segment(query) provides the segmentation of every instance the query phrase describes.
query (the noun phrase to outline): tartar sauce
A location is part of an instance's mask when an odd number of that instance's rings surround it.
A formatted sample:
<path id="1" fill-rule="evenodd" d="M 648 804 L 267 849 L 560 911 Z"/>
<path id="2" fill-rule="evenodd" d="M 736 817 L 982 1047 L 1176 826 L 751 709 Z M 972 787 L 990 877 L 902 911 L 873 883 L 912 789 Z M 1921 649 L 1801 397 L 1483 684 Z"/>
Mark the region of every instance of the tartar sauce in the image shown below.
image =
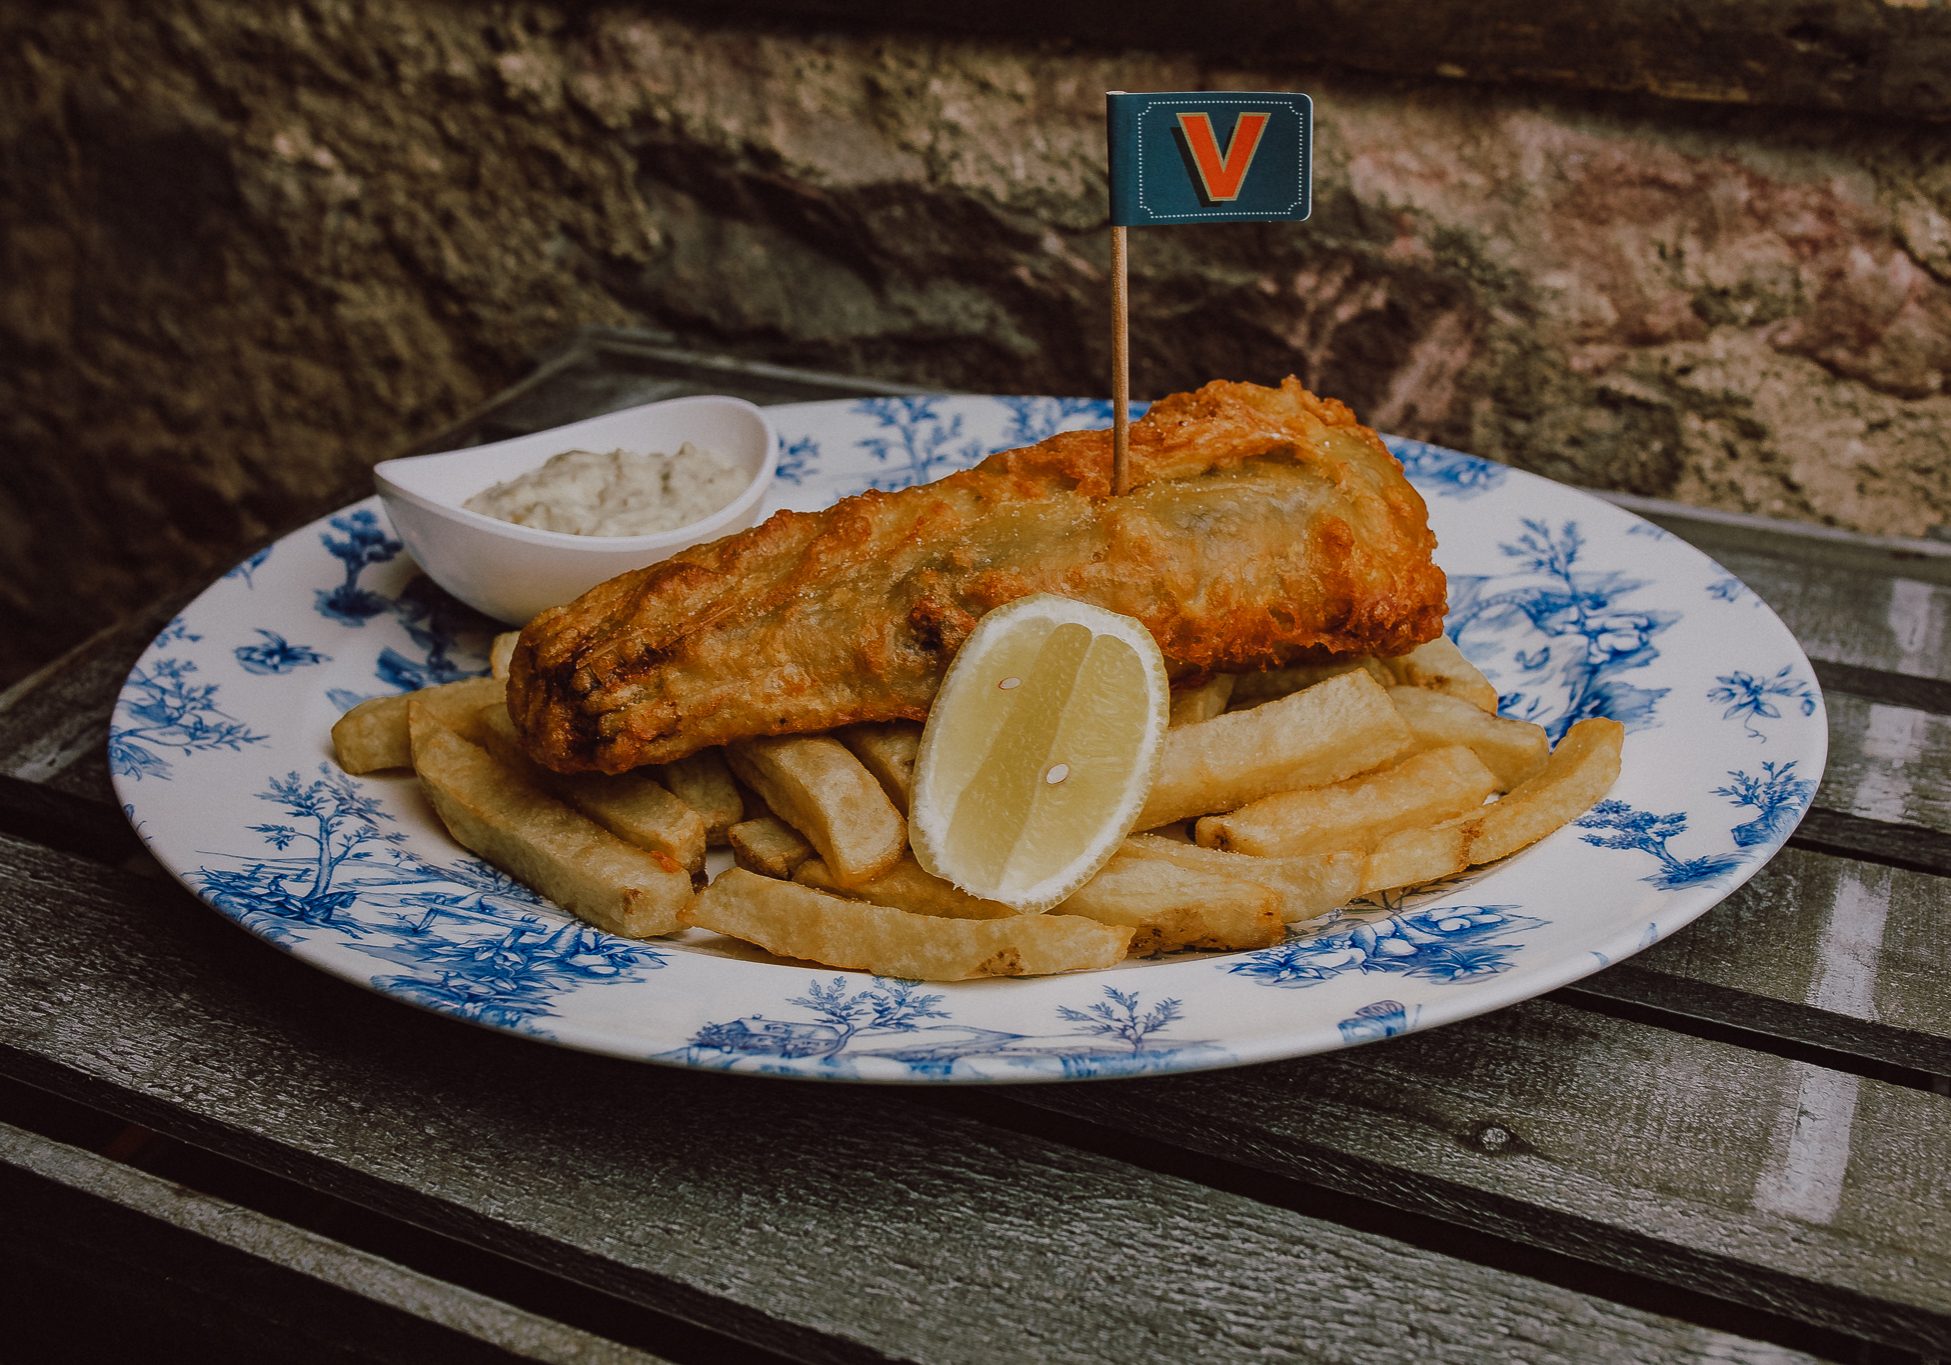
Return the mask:
<path id="1" fill-rule="evenodd" d="M 675 454 L 571 450 L 555 455 L 538 469 L 492 486 L 468 499 L 464 507 L 494 518 L 534 528 L 591 536 L 633 536 L 674 529 L 704 519 L 733 501 L 750 480 L 714 453 L 686 441 Z"/>

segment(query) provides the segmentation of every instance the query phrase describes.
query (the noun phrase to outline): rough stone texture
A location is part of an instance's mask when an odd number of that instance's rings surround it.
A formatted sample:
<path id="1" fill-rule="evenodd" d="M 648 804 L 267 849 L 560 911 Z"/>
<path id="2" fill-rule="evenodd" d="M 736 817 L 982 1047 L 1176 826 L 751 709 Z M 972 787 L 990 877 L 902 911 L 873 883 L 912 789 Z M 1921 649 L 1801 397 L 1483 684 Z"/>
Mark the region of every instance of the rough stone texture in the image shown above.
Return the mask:
<path id="1" fill-rule="evenodd" d="M 1101 107 L 1104 88 L 1307 87 L 1317 98 L 1317 210 L 1312 223 L 1149 230 L 1133 238 L 1134 388 L 1151 394 L 1218 375 L 1269 380 L 1291 370 L 1380 424 L 1572 480 L 1899 534 L 1951 520 L 1951 142 L 1941 125 L 1299 70 L 1245 70 L 1151 54 L 930 34 L 812 33 L 613 6 L 316 0 L 303 4 L 78 2 L 0 18 L 0 415 L 9 456 L 0 496 L 0 677 L 264 533 L 294 507 L 519 375 L 534 351 L 578 324 L 659 326 L 702 346 L 955 387 L 1102 392 L 1107 361 Z"/>

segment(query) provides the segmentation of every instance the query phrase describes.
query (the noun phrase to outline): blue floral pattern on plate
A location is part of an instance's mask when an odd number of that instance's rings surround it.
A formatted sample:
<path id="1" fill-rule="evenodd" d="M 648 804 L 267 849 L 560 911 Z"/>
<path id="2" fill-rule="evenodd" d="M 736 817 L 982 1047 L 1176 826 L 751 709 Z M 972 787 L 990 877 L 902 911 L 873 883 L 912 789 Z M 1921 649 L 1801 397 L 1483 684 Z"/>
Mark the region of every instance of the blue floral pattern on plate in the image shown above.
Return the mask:
<path id="1" fill-rule="evenodd" d="M 281 949 L 349 980 L 433 1010 L 554 1042 L 659 1063 L 756 1074 L 907 1083 L 973 1083 L 1157 1074 L 1265 1060 L 1392 1038 L 1528 998 L 1643 949 L 1716 903 L 1779 847 L 1812 799 L 1826 753 L 1823 707 L 1805 658 L 1766 605 L 1683 541 L 1582 493 L 1456 451 L 1388 437 L 1427 501 L 1453 591 L 1448 631 L 1498 688 L 1505 707 L 1560 734 L 1580 716 L 1611 715 L 1629 726 L 1622 780 L 1591 813 L 1532 849 L 1470 876 L 1349 906 L 1254 954 L 1185 954 L 1069 977 L 925 985 L 727 955 L 702 933 L 632 943 L 584 926 L 452 844 L 404 774 L 350 778 L 330 764 L 326 732 L 342 710 L 366 697 L 482 673 L 492 625 L 450 600 L 418 573 L 371 499 L 268 546 L 216 582 L 147 648 L 125 682 L 107 742 L 126 815 L 157 858 L 215 908 Z M 776 407 L 783 462 L 769 507 L 818 507 L 848 493 L 935 478 L 995 450 L 1109 419 L 1103 400 L 923 396 Z"/>

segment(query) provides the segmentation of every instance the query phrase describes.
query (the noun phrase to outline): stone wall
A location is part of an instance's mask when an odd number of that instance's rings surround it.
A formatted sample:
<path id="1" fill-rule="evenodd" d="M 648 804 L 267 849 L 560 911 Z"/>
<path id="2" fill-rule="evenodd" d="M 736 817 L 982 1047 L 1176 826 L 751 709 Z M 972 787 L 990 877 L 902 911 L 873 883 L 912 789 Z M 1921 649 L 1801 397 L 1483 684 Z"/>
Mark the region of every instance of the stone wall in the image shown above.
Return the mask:
<path id="1" fill-rule="evenodd" d="M 345 0 L 266 6 L 239 0 L 79 1 L 0 19 L 0 415 L 8 453 L 0 498 L 0 678 L 57 649 L 135 600 L 232 556 L 314 496 L 520 375 L 535 351 L 580 324 L 654 326 L 703 347 L 947 386 L 1015 391 L 1102 392 L 1107 366 L 1102 101 L 1104 88 L 1307 88 L 1317 99 L 1317 208 L 1310 223 L 1173 228 L 1133 234 L 1134 388 L 1152 394 L 1219 375 L 1270 380 L 1292 370 L 1383 427 L 1460 446 L 1565 479 L 1890 533 L 1918 534 L 1951 518 L 1951 131 L 1899 103 L 1853 110 L 1713 103 L 1285 61 L 1266 69 L 1064 40 L 882 30 L 859 20 L 822 34 L 806 18 L 721 19 L 632 5 Z"/>

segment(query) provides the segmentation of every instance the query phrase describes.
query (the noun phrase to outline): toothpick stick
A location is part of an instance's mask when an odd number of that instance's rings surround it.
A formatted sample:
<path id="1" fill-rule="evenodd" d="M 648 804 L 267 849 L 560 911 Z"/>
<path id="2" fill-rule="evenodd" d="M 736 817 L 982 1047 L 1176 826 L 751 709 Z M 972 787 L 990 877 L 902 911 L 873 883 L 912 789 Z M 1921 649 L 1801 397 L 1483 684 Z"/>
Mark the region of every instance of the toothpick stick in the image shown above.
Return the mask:
<path id="1" fill-rule="evenodd" d="M 1112 324 L 1114 435 L 1112 490 L 1114 497 L 1127 493 L 1129 483 L 1128 458 L 1129 353 L 1128 329 L 1127 228 L 1123 226 L 1112 226 L 1111 231 L 1112 259 Z"/>

